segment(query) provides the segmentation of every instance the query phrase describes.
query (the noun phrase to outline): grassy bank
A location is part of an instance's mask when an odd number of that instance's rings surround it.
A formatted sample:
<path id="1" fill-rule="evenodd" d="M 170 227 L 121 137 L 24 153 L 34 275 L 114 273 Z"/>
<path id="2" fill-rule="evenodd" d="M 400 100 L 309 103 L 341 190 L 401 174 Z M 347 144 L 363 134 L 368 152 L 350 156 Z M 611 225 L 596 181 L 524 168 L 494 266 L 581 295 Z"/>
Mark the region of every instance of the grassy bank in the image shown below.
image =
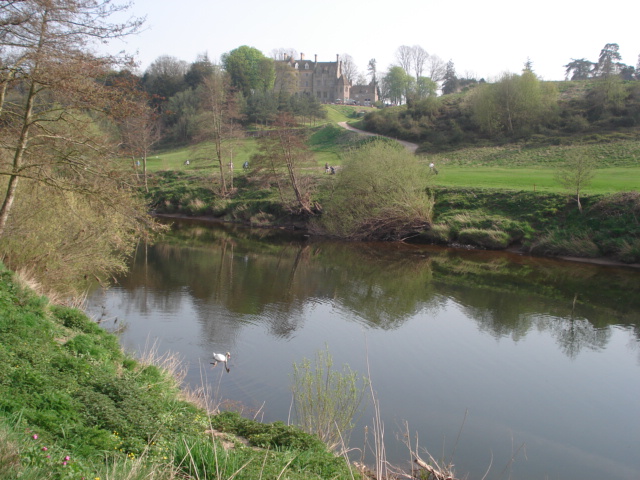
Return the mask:
<path id="1" fill-rule="evenodd" d="M 234 413 L 210 415 L 204 407 L 190 403 L 189 398 L 203 398 L 195 392 L 180 391 L 180 367 L 174 358 L 157 358 L 151 351 L 145 360 L 136 360 L 121 351 L 116 336 L 105 331 L 78 310 L 50 304 L 46 298 L 37 295 L 0 264 L 0 478 L 38 479 L 225 479 L 288 478 L 293 479 L 352 478 L 348 465 L 342 458 L 336 457 L 315 437 L 282 423 L 264 424 L 245 419 Z M 245 437 L 244 444 L 236 435 Z"/>
<path id="2" fill-rule="evenodd" d="M 495 249 L 517 246 L 527 252 L 547 256 L 606 257 L 626 263 L 640 263 L 640 192 L 631 192 L 608 195 L 591 195 L 584 198 L 584 214 L 579 213 L 574 202 L 565 195 L 545 192 L 488 189 L 434 188 L 436 200 L 436 213 L 431 228 L 420 235 L 425 241 Z"/>

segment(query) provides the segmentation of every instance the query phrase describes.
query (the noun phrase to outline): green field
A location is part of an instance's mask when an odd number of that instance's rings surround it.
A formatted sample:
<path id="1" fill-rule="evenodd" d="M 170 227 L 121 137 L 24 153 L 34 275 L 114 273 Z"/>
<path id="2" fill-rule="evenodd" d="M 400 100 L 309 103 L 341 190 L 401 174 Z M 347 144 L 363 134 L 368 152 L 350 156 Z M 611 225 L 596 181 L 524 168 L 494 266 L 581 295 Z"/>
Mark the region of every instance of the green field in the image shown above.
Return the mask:
<path id="1" fill-rule="evenodd" d="M 465 149 L 465 150 L 444 155 L 430 155 L 419 160 L 427 167 L 429 161 L 435 161 L 439 174 L 432 177 L 433 185 L 451 187 L 508 189 L 528 191 L 559 192 L 564 191 L 555 176 L 561 164 L 558 159 L 567 147 L 547 147 L 543 151 L 521 152 L 512 147 L 492 148 Z M 601 194 L 640 190 L 640 164 L 636 159 L 637 152 L 628 144 L 622 142 L 619 147 L 596 145 L 579 147 L 586 152 L 590 151 L 601 160 L 602 167 L 597 169 L 593 181 L 584 190 L 584 194 Z M 215 175 L 217 168 L 211 146 L 201 145 L 157 152 L 149 157 L 147 167 L 150 172 L 169 170 Z M 310 146 L 320 173 L 324 164 L 337 165 L 342 164 L 342 153 L 359 137 L 334 125 L 328 125 L 312 134 Z M 235 143 L 233 153 L 234 174 L 243 174 L 242 164 L 258 149 L 254 138 L 245 138 Z M 331 106 L 332 116 L 342 121 L 347 118 L 336 106 Z M 186 160 L 190 161 L 190 165 L 185 165 Z M 514 165 L 507 165 L 511 161 Z"/>
<path id="2" fill-rule="evenodd" d="M 433 185 L 452 187 L 468 187 L 506 189 L 529 191 L 560 192 L 564 191 L 555 176 L 558 168 L 530 167 L 494 167 L 467 165 L 465 166 L 454 165 L 438 167 L 438 174 L 432 177 Z M 587 194 L 602 194 L 626 191 L 640 191 L 640 167 L 611 167 L 597 169 L 592 182 L 583 192 Z"/>

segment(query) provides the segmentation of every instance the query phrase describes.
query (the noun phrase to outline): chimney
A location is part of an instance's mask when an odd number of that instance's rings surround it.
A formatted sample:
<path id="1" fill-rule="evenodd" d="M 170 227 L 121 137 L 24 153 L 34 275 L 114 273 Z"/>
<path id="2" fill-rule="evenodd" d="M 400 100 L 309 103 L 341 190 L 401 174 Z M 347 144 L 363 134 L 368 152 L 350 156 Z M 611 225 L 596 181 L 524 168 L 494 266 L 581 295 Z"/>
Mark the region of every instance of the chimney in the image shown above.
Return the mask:
<path id="1" fill-rule="evenodd" d="M 314 62 L 317 63 L 317 56 L 319 55 L 315 54 L 314 56 L 315 58 Z"/>
<path id="2" fill-rule="evenodd" d="M 339 62 L 339 54 L 336 54 L 336 63 Z"/>
<path id="3" fill-rule="evenodd" d="M 300 53 L 300 60 L 303 61 L 304 59 L 304 53 Z"/>

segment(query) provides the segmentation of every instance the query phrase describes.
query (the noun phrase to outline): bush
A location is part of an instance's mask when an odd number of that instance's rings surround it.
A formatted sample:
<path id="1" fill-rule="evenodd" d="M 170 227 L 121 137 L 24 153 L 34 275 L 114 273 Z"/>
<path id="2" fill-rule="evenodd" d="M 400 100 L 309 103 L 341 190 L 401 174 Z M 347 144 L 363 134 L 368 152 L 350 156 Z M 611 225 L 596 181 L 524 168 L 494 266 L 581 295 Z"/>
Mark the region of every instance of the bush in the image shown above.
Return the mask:
<path id="1" fill-rule="evenodd" d="M 326 205 L 321 224 L 325 231 L 332 235 L 353 240 L 398 240 L 422 230 L 431 222 L 434 199 L 426 192 L 427 181 L 425 169 L 419 165 L 415 156 L 408 152 L 399 144 L 386 141 L 372 141 L 359 149 L 350 151 L 344 162 L 344 167 L 338 176 L 333 195 Z"/>
<path id="2" fill-rule="evenodd" d="M 340 446 L 347 447 L 351 431 L 354 426 L 354 421 L 362 412 L 361 406 L 366 384 L 365 379 L 359 380 L 357 374 L 345 365 L 341 372 L 332 370 L 333 362 L 329 350 L 318 352 L 313 368 L 309 360 L 305 359 L 300 365 L 294 363 L 294 368 L 292 390 L 294 411 L 300 427 L 307 433 L 316 435 L 332 450 Z"/>

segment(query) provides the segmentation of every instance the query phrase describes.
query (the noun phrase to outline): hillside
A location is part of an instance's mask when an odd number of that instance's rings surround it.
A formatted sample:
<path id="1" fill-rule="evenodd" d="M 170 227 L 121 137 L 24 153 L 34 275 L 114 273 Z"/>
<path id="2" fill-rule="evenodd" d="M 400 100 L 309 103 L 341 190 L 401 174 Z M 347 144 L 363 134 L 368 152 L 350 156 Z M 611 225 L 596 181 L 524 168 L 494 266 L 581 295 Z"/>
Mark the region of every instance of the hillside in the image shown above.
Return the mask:
<path id="1" fill-rule="evenodd" d="M 533 78 L 527 80 L 524 75 L 513 77 L 513 84 L 479 84 L 459 93 L 413 101 L 399 107 L 386 108 L 366 115 L 362 123 L 362 129 L 421 144 L 419 152 L 436 153 L 472 146 L 494 146 L 510 144 L 537 146 L 570 145 L 597 141 L 608 142 L 620 136 L 638 141 L 640 121 L 640 82 L 616 79 L 561 82 L 543 82 Z"/>

